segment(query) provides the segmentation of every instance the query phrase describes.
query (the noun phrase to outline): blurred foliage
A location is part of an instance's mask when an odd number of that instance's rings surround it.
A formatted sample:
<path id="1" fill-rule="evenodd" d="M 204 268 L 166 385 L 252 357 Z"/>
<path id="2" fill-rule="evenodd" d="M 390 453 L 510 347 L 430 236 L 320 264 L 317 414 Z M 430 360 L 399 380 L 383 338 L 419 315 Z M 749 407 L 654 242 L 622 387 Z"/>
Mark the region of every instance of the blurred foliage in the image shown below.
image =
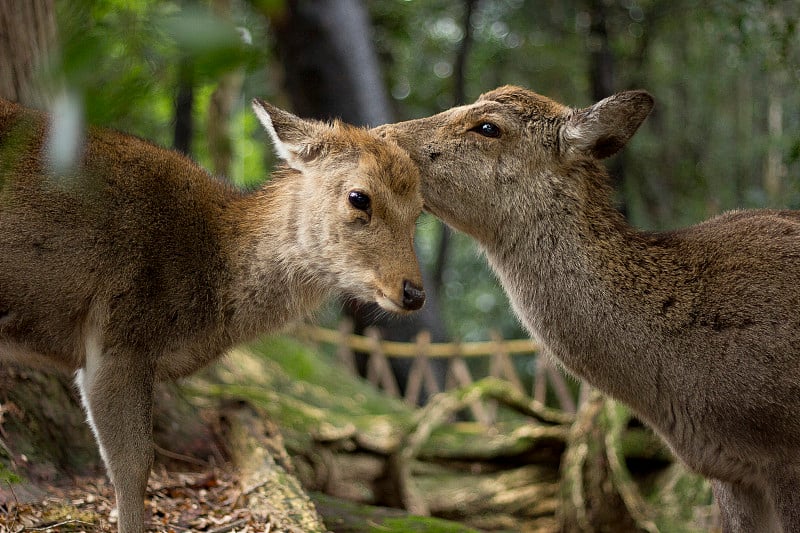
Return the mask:
<path id="1" fill-rule="evenodd" d="M 621 156 L 624 175 L 620 192 L 632 223 L 645 228 L 664 228 L 691 223 L 732 207 L 800 207 L 800 91 L 796 90 L 800 79 L 800 4 L 792 0 L 717 0 L 699 5 L 688 0 L 567 0 L 555 3 L 538 0 L 478 0 L 470 20 L 472 39 L 465 75 L 467 101 L 503 83 L 520 84 L 574 106 L 591 105 L 590 53 L 600 45 L 591 30 L 593 7 L 603 4 L 614 65 L 616 90 L 645 87 L 656 97 L 657 109 Z M 197 0 L 61 0 L 58 4 L 61 48 L 56 67 L 84 107 L 88 122 L 118 128 L 170 146 L 179 68 L 189 66 L 195 88 L 193 157 L 206 167 L 210 166 L 203 125 L 210 96 L 220 75 L 232 69 L 246 70 L 244 89 L 233 116 L 232 133 L 236 153 L 231 179 L 240 185 L 253 186 L 264 180 L 275 161 L 266 138 L 249 110 L 249 100 L 256 95 L 283 106 L 286 99 L 280 92 L 281 69 L 274 55 L 274 36 L 266 15 L 279 17 L 286 4 L 280 0 L 233 0 L 230 16 L 215 16 L 207 3 Z M 465 36 L 463 0 L 369 0 L 374 36 L 397 120 L 436 113 L 454 104 L 454 61 Z M 523 335 L 504 296 L 470 240 L 458 234 L 453 241 L 444 276 L 444 310 L 452 336 L 468 339 L 487 338 L 489 327 L 500 329 L 506 337 Z M 425 216 L 418 225 L 422 263 L 433 264 L 442 228 Z"/>
<path id="2" fill-rule="evenodd" d="M 267 42 L 267 21 L 244 5 L 237 5 L 229 19 L 215 16 L 205 2 L 136 0 L 76 0 L 57 2 L 60 49 L 53 70 L 60 73 L 67 87 L 77 93 L 89 123 L 111 127 L 147 138 L 161 145 L 170 146 L 172 142 L 175 97 L 181 67 L 189 68 L 197 97 L 194 112 L 196 134 L 193 145 L 193 156 L 204 166 L 209 167 L 209 156 L 203 127 L 210 98 L 220 76 L 235 69 L 244 68 L 248 74 L 241 100 L 234 117 L 232 130 L 237 156 L 232 179 L 235 183 L 251 186 L 265 179 L 265 136 L 256 133 L 260 127 L 246 104 L 254 96 L 269 97 L 266 71 L 271 63 L 270 47 Z"/>

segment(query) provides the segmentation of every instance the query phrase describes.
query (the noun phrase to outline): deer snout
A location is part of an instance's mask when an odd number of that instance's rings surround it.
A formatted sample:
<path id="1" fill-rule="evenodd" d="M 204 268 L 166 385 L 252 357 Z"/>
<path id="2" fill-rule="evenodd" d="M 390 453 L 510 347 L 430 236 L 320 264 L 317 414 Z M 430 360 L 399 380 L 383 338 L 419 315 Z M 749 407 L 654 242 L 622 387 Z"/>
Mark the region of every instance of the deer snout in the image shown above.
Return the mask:
<path id="1" fill-rule="evenodd" d="M 407 310 L 417 310 L 421 308 L 425 301 L 425 294 L 424 290 L 408 280 L 404 280 L 403 285 L 403 307 Z"/>

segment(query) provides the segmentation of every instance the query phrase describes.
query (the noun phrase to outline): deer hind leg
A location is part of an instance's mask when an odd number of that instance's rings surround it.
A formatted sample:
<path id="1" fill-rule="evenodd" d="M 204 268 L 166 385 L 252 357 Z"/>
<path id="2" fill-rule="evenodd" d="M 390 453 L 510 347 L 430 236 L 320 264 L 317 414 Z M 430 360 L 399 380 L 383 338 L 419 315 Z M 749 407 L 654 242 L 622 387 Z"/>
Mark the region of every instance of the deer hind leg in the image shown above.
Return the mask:
<path id="1" fill-rule="evenodd" d="M 759 487 L 737 483 L 732 483 L 715 480 L 712 483 L 715 498 L 720 509 L 721 528 L 724 533 L 777 533 L 781 531 L 773 519 L 774 512 L 769 498 L 765 491 Z"/>
<path id="2" fill-rule="evenodd" d="M 77 373 L 76 380 L 89 423 L 95 436 L 103 460 L 115 489 L 118 512 L 119 512 L 119 533 L 142 533 L 144 529 L 144 500 L 147 483 L 153 459 L 152 440 L 153 371 L 151 366 L 131 354 L 111 352 L 102 353 L 97 342 L 95 346 L 87 346 L 86 366 Z"/>

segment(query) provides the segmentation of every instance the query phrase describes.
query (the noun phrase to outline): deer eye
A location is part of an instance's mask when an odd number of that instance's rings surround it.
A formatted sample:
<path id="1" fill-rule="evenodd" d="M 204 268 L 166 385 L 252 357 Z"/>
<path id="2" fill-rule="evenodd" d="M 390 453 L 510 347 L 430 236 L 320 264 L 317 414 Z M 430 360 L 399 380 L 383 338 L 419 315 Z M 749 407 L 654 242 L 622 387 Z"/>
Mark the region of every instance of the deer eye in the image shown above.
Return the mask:
<path id="1" fill-rule="evenodd" d="M 485 137 L 492 138 L 498 138 L 501 136 L 501 132 L 500 128 L 496 125 L 490 122 L 483 122 L 478 125 L 471 130 L 474 131 Z"/>
<path id="2" fill-rule="evenodd" d="M 362 211 L 369 212 L 371 205 L 371 201 L 370 197 L 366 193 L 357 190 L 353 190 L 348 193 L 348 198 L 349 202 L 354 208 Z"/>

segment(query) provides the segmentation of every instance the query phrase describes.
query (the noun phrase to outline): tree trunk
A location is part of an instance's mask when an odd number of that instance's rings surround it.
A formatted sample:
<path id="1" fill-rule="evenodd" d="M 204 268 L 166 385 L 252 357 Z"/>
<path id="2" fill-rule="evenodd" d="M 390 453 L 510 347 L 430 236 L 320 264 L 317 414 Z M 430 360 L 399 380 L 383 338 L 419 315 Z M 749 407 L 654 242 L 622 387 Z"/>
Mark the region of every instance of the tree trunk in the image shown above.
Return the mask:
<path id="1" fill-rule="evenodd" d="M 54 4 L 53 0 L 33 0 L 22 2 L 14 0 L 0 0 L 0 96 L 23 104 L 42 108 L 47 102 L 47 96 L 42 83 L 42 71 L 46 68 L 49 52 L 55 42 L 56 28 Z"/>
<path id="2" fill-rule="evenodd" d="M 588 46 L 590 58 L 589 66 L 592 95 L 592 100 L 596 102 L 614 93 L 615 89 L 615 62 L 609 39 L 607 6 L 605 0 L 590 0 L 590 12 L 591 20 Z"/>
<path id="3" fill-rule="evenodd" d="M 77 402 L 74 388 L 68 376 L 50 374 L 27 368 L 19 368 L 5 363 L 0 366 L 0 433 L 5 454 L 12 470 L 25 470 L 29 477 L 51 476 L 60 471 L 74 471 L 99 462 L 92 435 L 85 423 L 85 416 Z M 36 0 L 21 2 L 10 0 L 0 0 L 0 97 L 37 107 L 46 107 L 50 100 L 42 75 L 42 68 L 47 62 L 56 40 L 55 10 L 52 0 Z M 64 441 L 74 444 L 80 453 L 63 446 Z"/>
<path id="4" fill-rule="evenodd" d="M 775 83 L 767 98 L 768 102 L 768 110 L 767 123 L 769 138 L 769 144 L 765 164 L 763 183 L 763 187 L 770 205 L 780 205 L 783 200 L 784 183 L 786 172 L 786 167 L 783 161 L 783 154 L 779 144 L 779 140 L 783 134 L 783 99 L 777 93 L 776 87 L 780 87 L 780 83 Z"/>
<path id="5" fill-rule="evenodd" d="M 181 63 L 178 68 L 178 83 L 175 101 L 174 129 L 173 148 L 187 155 L 191 155 L 191 147 L 194 129 L 192 112 L 194 101 L 194 73 L 191 61 L 187 56 Z"/>
<path id="6" fill-rule="evenodd" d="M 208 148 L 212 161 L 212 170 L 215 175 L 231 180 L 231 168 L 233 156 L 233 144 L 230 132 L 230 121 L 233 108 L 240 96 L 244 78 L 244 69 L 240 67 L 222 75 L 211 97 L 208 111 L 206 131 Z M 229 20 L 231 16 L 231 0 L 212 0 L 212 7 L 216 15 L 225 20 Z"/>
<path id="7" fill-rule="evenodd" d="M 284 83 L 295 112 L 302 116 L 324 119 L 339 118 L 352 124 L 375 126 L 391 121 L 391 114 L 378 61 L 371 39 L 371 27 L 367 12 L 360 0 L 341 0 L 334 2 L 322 0 L 290 0 L 281 14 L 273 19 L 277 35 L 277 49 L 285 71 Z"/>
<path id="8" fill-rule="evenodd" d="M 607 2 L 603 0 L 590 0 L 589 5 L 591 20 L 588 45 L 589 55 L 590 82 L 592 94 L 592 101 L 596 102 L 617 92 L 615 72 L 615 57 L 610 43 Z M 614 180 L 614 185 L 617 190 L 621 190 L 624 184 L 624 152 L 611 159 L 609 166 L 609 170 Z M 622 198 L 617 208 L 626 216 L 629 209 Z"/>

